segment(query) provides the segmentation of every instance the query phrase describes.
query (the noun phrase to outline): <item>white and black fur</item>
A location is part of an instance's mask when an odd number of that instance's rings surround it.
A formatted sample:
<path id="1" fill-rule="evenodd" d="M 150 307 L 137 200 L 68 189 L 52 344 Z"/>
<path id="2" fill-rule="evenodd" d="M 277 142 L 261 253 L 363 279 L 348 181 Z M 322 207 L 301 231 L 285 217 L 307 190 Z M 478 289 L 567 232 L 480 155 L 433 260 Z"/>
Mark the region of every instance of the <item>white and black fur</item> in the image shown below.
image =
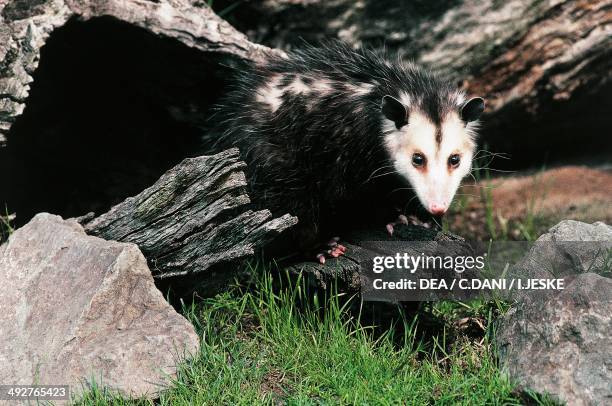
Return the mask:
<path id="1" fill-rule="evenodd" d="M 363 225 L 375 220 L 382 227 L 399 214 L 394 209 L 408 210 L 408 202 L 418 202 L 434 216 L 440 215 L 448 208 L 462 178 L 469 173 L 475 146 L 475 124 L 485 106 L 481 97 L 467 100 L 463 92 L 416 65 L 367 49 L 353 50 L 339 42 L 317 48 L 309 46 L 289 54 L 287 58 L 276 57 L 263 64 L 247 67 L 239 73 L 234 87 L 223 99 L 213 119 L 218 125 L 204 141 L 217 149 L 238 146 L 248 166 L 247 172 L 251 196 L 257 207 L 270 209 L 274 215 L 290 213 L 299 217 L 299 223 L 293 241 L 305 248 L 339 233 L 349 225 Z"/>

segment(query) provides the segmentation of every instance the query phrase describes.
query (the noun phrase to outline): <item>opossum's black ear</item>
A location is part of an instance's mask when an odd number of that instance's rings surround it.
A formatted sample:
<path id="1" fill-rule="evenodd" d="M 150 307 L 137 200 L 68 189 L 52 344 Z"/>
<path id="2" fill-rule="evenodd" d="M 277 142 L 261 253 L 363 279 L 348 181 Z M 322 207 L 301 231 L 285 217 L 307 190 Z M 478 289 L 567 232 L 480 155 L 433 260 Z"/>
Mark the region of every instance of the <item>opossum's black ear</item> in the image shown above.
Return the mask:
<path id="1" fill-rule="evenodd" d="M 406 108 L 399 100 L 389 95 L 385 95 L 382 99 L 381 108 L 383 115 L 388 119 L 394 122 L 398 130 L 407 123 L 408 116 Z"/>
<path id="2" fill-rule="evenodd" d="M 467 101 L 463 106 L 461 110 L 461 119 L 467 123 L 468 122 L 474 121 L 478 119 L 484 110 L 485 106 L 484 98 L 479 97 L 474 97 Z"/>

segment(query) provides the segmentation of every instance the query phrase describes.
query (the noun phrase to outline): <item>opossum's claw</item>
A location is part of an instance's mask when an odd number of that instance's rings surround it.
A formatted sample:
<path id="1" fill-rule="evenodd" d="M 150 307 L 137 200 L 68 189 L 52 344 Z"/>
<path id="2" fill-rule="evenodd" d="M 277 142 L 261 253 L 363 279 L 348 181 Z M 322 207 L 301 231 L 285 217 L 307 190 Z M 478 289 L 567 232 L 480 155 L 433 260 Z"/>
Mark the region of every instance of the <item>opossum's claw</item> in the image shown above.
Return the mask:
<path id="1" fill-rule="evenodd" d="M 327 249 L 323 252 L 317 253 L 316 257 L 319 263 L 325 264 L 327 258 L 336 258 L 342 255 L 344 255 L 347 250 L 347 248 L 341 244 L 337 242 L 341 239 L 338 237 L 334 237 L 328 241 L 326 245 Z"/>
<path id="2" fill-rule="evenodd" d="M 412 215 L 408 217 L 409 224 L 410 224 L 423 227 L 428 229 L 433 227 L 431 222 L 423 221 L 419 220 L 416 216 Z"/>
<path id="3" fill-rule="evenodd" d="M 415 222 L 416 217 L 412 216 L 409 218 L 403 214 L 399 214 L 396 220 L 396 221 L 389 223 L 386 225 L 386 229 L 389 235 L 393 237 L 394 230 L 394 226 L 401 224 L 407 225 L 413 223 L 411 224 L 415 224 L 414 220 Z"/>

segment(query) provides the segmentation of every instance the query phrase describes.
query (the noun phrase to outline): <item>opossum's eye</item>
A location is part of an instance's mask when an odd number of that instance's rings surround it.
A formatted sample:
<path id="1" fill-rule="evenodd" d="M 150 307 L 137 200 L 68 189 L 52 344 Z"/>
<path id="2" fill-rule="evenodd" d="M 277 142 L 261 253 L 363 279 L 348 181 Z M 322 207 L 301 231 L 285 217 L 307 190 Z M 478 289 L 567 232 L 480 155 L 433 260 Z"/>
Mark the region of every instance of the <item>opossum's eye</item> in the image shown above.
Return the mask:
<path id="1" fill-rule="evenodd" d="M 382 99 L 381 109 L 384 116 L 395 123 L 397 129 L 399 129 L 407 123 L 407 111 L 405 106 L 397 99 L 389 95 L 385 95 Z"/>
<path id="2" fill-rule="evenodd" d="M 459 166 L 460 162 L 460 156 L 457 154 L 452 154 L 448 159 L 448 164 L 451 168 L 455 168 Z"/>
<path id="3" fill-rule="evenodd" d="M 412 156 L 412 162 L 413 166 L 418 168 L 420 167 L 422 167 L 426 164 L 426 160 L 425 156 L 420 153 L 414 153 Z"/>
<path id="4" fill-rule="evenodd" d="M 461 110 L 461 118 L 465 123 L 477 120 L 483 112 L 485 107 L 485 103 L 483 98 L 479 97 L 475 97 L 466 102 L 463 106 Z"/>

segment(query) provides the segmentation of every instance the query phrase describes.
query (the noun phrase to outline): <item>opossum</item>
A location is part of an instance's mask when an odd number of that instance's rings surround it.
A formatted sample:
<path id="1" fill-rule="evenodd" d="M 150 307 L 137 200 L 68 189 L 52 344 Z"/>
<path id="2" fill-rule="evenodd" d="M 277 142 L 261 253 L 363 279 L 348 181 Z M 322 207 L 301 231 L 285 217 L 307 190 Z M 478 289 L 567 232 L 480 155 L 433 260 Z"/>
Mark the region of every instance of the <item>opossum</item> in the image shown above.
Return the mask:
<path id="1" fill-rule="evenodd" d="M 484 100 L 479 97 L 467 99 L 464 92 L 427 70 L 388 53 L 365 48 L 354 50 L 341 43 L 329 43 L 318 47 L 308 45 L 283 57 L 273 57 L 265 62 L 246 67 L 238 73 L 232 89 L 222 98 L 212 119 L 216 124 L 203 141 L 216 149 L 237 146 L 247 164 L 247 175 L 251 198 L 257 207 L 269 209 L 275 215 L 290 213 L 298 217 L 299 223 L 287 240 L 305 250 L 353 225 L 379 221 L 391 234 L 397 221 L 406 221 L 405 215 L 420 210 L 409 205 L 418 201 L 426 213 L 437 218 L 448 209 L 462 178 L 469 173 L 475 149 L 478 120 L 484 109 Z M 345 251 L 335 238 L 327 255 L 338 256 Z M 325 255 L 318 254 L 319 261 L 325 262 Z"/>

